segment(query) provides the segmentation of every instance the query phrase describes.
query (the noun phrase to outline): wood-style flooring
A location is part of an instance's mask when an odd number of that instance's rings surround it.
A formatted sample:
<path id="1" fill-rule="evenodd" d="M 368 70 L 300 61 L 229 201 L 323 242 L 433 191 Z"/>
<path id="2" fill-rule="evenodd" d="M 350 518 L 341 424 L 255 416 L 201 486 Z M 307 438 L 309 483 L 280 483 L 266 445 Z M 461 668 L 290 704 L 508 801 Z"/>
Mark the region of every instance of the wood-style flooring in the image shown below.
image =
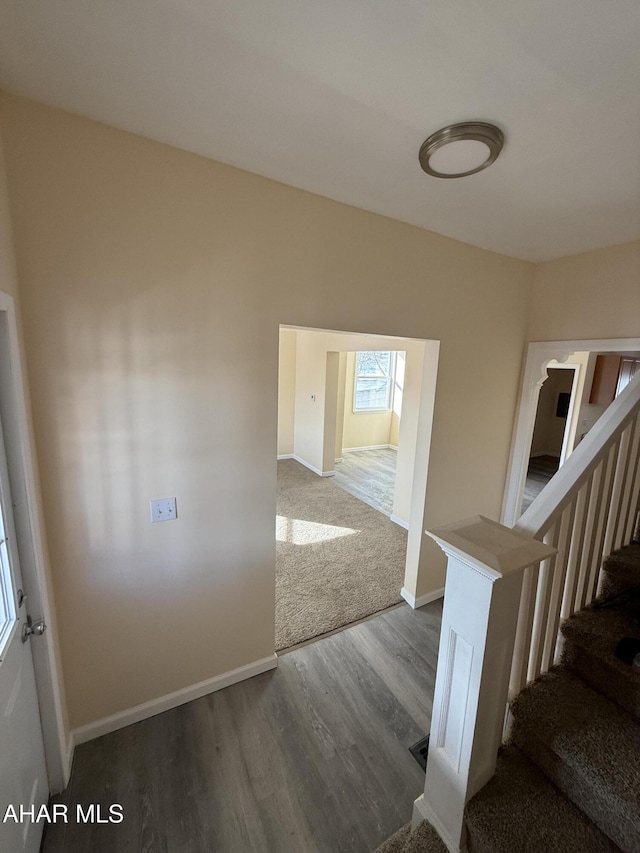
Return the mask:
<path id="1" fill-rule="evenodd" d="M 440 601 L 414 611 L 405 604 L 346 630 L 281 656 L 277 669 L 82 745 L 76 751 L 70 787 L 53 801 L 69 805 L 70 823 L 47 826 L 42 853 L 331 853 L 369 853 L 411 818 L 412 802 L 423 791 L 424 775 L 408 750 L 429 728 L 441 617 Z M 101 804 L 103 816 L 114 802 L 125 807 L 122 824 L 78 824 L 75 820 L 76 804 Z"/>
<path id="2" fill-rule="evenodd" d="M 397 450 L 385 449 L 345 452 L 340 460 L 336 462 L 334 482 L 348 492 L 388 516 L 392 515 L 396 470 Z"/>
<path id="3" fill-rule="evenodd" d="M 559 466 L 559 460 L 551 456 L 541 456 L 537 457 L 532 457 L 529 462 L 522 504 L 522 512 L 525 511 L 557 471 Z"/>

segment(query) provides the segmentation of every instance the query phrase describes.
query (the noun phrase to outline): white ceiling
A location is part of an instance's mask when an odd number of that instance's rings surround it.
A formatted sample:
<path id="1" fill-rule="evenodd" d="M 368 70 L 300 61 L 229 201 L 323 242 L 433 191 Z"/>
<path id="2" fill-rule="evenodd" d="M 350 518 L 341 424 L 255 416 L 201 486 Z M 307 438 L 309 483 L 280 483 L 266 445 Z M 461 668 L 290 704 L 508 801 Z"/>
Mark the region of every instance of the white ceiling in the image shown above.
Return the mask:
<path id="1" fill-rule="evenodd" d="M 502 253 L 538 261 L 640 238 L 640 2 L 634 0 L 293 0 L 0 0 L 0 87 L 336 199 Z M 418 150 L 425 137 L 444 125 L 470 119 L 494 121 L 505 131 L 506 145 L 497 163 L 482 173 L 459 180 L 430 179 L 419 169 Z"/>

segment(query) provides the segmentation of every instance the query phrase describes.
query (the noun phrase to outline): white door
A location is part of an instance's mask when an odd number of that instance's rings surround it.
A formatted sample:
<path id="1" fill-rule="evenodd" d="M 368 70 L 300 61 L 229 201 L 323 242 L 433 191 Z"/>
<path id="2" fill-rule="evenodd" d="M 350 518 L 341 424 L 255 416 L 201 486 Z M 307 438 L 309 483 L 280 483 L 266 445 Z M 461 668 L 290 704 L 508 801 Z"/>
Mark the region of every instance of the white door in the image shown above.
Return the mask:
<path id="1" fill-rule="evenodd" d="M 4 443 L 0 424 L 0 850 L 15 853 L 38 853 L 45 822 L 30 819 L 29 813 L 37 818 L 40 807 L 48 801 L 48 787 L 41 727 L 30 643 L 40 641 L 37 635 L 22 639 L 27 620 L 28 601 L 21 602 L 21 579 L 18 559 Z"/>

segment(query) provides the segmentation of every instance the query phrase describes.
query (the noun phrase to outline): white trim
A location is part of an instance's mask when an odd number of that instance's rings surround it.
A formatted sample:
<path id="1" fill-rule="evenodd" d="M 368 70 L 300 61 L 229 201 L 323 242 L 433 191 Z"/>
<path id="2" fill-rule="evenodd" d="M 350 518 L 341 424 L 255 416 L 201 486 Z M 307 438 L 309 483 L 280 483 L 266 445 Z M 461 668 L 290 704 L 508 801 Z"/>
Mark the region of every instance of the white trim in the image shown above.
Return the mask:
<path id="1" fill-rule="evenodd" d="M 396 445 L 390 444 L 389 443 L 388 448 L 397 452 L 398 450 L 398 446 Z"/>
<path id="2" fill-rule="evenodd" d="M 414 801 L 411 830 L 411 833 L 415 831 L 420 823 L 424 821 L 431 824 L 447 849 L 451 853 L 466 853 L 467 849 L 466 845 L 461 846 L 455 843 L 446 831 L 445 827 L 435 814 L 426 800 L 423 794 Z"/>
<path id="3" fill-rule="evenodd" d="M 400 590 L 400 594 L 405 601 L 415 610 L 444 596 L 445 591 L 444 587 L 422 595 L 417 597 L 417 598 L 404 587 Z"/>
<path id="4" fill-rule="evenodd" d="M 277 667 L 278 662 L 276 653 L 270 656 L 182 689 L 157 698 L 72 730 L 74 746 L 125 727 L 232 685 Z"/>
<path id="5" fill-rule="evenodd" d="M 555 359 L 560 363 L 550 366 L 557 368 L 573 353 L 577 351 L 599 352 L 636 351 L 640 350 L 640 338 L 620 338 L 533 342 L 529 343 L 523 370 L 520 396 L 513 434 L 507 480 L 504 496 L 501 520 L 506 526 L 514 526 L 518 517 L 523 495 L 540 388 L 547 377 L 546 367 L 550 360 Z"/>
<path id="6" fill-rule="evenodd" d="M 59 677 L 60 668 L 52 597 L 47 577 L 43 524 L 39 510 L 39 487 L 32 449 L 33 445 L 28 394 L 13 297 L 0 290 L 0 315 L 4 315 L 0 346 L 3 364 L 0 370 L 5 441 L 12 488 L 17 541 L 24 589 L 28 595 L 31 615 L 44 618 L 49 628 L 43 636 L 31 644 L 50 792 L 54 794 L 63 791 L 68 782 L 73 746 L 69 739 L 62 683 Z"/>
<path id="7" fill-rule="evenodd" d="M 392 514 L 390 517 L 390 520 L 403 528 L 407 530 L 409 529 L 409 523 L 395 515 Z"/>
<path id="8" fill-rule="evenodd" d="M 393 409 L 395 390 L 396 363 L 397 351 L 393 350 L 367 350 L 363 351 L 355 351 L 354 366 L 354 379 L 353 388 L 352 411 L 353 415 L 366 414 L 391 413 Z M 379 379 L 384 378 L 388 383 L 388 387 L 387 396 L 388 404 L 381 407 L 366 407 L 358 408 L 356 404 L 357 384 L 359 378 L 364 379 Z M 390 367 L 388 376 L 384 377 L 363 375 L 358 375 L 358 355 L 362 352 L 389 352 L 390 356 Z"/>
<path id="9" fill-rule="evenodd" d="M 303 459 L 294 454 L 291 458 L 303 465 L 316 474 L 321 477 L 331 477 L 335 475 L 335 471 L 331 471 L 323 472 Z"/>
<path id="10" fill-rule="evenodd" d="M 377 445 L 372 445 L 370 446 L 343 448 L 343 453 L 347 453 L 363 451 L 371 450 L 384 449 L 393 449 L 397 451 L 397 447 L 394 447 L 389 444 L 381 444 Z"/>
<path id="11" fill-rule="evenodd" d="M 65 754 L 63 757 L 63 766 L 67 785 L 71 776 L 72 768 L 75 750 L 75 741 L 73 732 L 70 732 L 67 744 L 67 749 Z"/>
<path id="12" fill-rule="evenodd" d="M 278 461 L 283 460 L 293 459 L 295 458 L 293 454 L 280 454 L 282 455 L 277 455 L 277 459 Z"/>

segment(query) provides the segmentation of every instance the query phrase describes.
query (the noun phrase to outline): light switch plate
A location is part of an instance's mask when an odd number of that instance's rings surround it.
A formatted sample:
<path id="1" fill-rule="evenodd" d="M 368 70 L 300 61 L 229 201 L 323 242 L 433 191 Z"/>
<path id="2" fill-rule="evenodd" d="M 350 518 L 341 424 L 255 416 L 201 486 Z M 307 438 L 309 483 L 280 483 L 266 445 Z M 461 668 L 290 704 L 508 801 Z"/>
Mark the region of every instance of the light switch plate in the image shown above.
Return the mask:
<path id="1" fill-rule="evenodd" d="M 177 518 L 176 501 L 175 497 L 161 499 L 151 500 L 150 503 L 151 519 L 152 523 L 171 520 Z"/>

